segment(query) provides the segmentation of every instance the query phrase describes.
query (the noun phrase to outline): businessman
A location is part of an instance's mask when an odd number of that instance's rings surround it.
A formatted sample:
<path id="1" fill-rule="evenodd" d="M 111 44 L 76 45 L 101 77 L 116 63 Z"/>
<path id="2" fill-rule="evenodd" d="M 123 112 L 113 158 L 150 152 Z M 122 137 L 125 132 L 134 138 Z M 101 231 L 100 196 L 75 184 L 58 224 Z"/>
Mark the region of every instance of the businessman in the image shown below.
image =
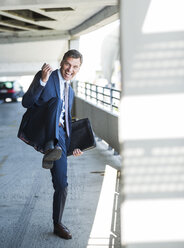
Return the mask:
<path id="1" fill-rule="evenodd" d="M 70 80 L 79 72 L 83 59 L 82 55 L 79 51 L 72 49 L 65 53 L 60 64 L 60 69 L 53 71 L 49 64 L 44 64 L 41 71 L 36 74 L 28 90 L 24 95 L 22 100 L 22 104 L 27 110 L 24 115 L 18 133 L 18 137 L 28 144 L 32 146 L 43 154 L 42 167 L 50 170 L 51 172 L 54 190 L 53 201 L 53 216 L 54 234 L 65 239 L 71 239 L 72 236 L 68 228 L 61 223 L 67 194 L 67 188 L 68 184 L 67 179 L 67 151 L 69 147 L 71 132 L 71 121 L 72 123 L 71 111 L 74 98 L 74 92 L 70 85 Z M 80 149 L 76 149 L 72 152 L 74 156 L 80 156 L 82 153 Z"/>

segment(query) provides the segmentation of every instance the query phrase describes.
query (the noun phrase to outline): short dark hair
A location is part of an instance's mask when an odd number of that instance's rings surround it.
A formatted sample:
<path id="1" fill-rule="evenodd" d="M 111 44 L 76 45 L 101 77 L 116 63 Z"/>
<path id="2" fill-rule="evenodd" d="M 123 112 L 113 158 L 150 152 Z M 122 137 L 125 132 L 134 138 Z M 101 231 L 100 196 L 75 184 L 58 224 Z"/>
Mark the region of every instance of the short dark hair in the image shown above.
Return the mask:
<path id="1" fill-rule="evenodd" d="M 64 61 L 65 60 L 70 57 L 78 59 L 76 58 L 80 58 L 81 65 L 83 61 L 83 57 L 82 54 L 78 51 L 74 49 L 70 49 L 72 50 L 68 50 L 64 55 L 62 60 Z"/>

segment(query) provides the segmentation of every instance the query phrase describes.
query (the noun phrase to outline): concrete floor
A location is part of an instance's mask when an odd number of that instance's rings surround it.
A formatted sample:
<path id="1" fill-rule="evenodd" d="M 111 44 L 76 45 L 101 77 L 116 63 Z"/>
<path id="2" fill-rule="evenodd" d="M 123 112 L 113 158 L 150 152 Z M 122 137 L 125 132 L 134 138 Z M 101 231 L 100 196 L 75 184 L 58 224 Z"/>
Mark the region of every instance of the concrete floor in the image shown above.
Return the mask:
<path id="1" fill-rule="evenodd" d="M 106 197 L 110 204 L 104 200 L 99 203 L 103 185 L 108 185 L 104 183 L 105 178 L 104 173 L 107 165 L 113 168 L 120 168 L 120 156 L 113 156 L 113 151 L 108 150 L 106 145 L 101 141 L 97 141 L 97 148 L 84 152 L 83 156 L 77 158 L 70 156 L 68 162 L 68 171 L 69 191 L 63 219 L 63 223 L 71 230 L 73 236 L 72 240 L 67 241 L 59 238 L 52 233 L 52 200 L 53 190 L 51 180 L 50 171 L 46 170 L 41 167 L 42 155 L 16 137 L 18 129 L 22 116 L 25 111 L 20 103 L 2 103 L 0 106 L 0 248 L 29 248 L 36 247 L 52 248 L 63 247 L 61 248 L 111 247 L 120 248 L 119 197 L 119 190 L 117 186 L 118 178 L 116 173 L 116 185 L 109 191 L 103 188 L 103 192 L 111 192 L 111 197 Z M 103 220 L 96 222 L 96 218 L 98 210 L 98 206 L 103 204 L 105 210 L 107 205 L 113 205 L 113 210 L 103 217 L 110 220 L 110 228 L 104 237 L 94 236 L 91 243 L 92 228 L 94 232 L 94 222 L 98 223 L 98 227 L 102 230 L 108 229 Z M 113 202 L 116 195 L 116 208 Z"/>

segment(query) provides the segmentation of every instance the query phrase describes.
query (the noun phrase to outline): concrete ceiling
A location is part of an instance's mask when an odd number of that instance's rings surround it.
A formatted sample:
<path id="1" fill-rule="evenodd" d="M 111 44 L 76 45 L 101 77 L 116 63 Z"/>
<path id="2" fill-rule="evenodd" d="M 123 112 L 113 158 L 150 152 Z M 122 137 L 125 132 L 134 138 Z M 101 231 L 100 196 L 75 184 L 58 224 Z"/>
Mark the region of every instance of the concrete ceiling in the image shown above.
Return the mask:
<path id="1" fill-rule="evenodd" d="M 34 0 L 0 0 L 0 76 L 27 74 L 34 73 L 38 66 L 44 61 L 52 63 L 56 62 L 61 59 L 63 52 L 67 49 L 68 41 L 69 40 L 78 38 L 80 35 L 96 29 L 118 19 L 118 9 L 117 0 L 94 0 L 90 1 L 82 0 L 38 0 L 40 1 Z"/>

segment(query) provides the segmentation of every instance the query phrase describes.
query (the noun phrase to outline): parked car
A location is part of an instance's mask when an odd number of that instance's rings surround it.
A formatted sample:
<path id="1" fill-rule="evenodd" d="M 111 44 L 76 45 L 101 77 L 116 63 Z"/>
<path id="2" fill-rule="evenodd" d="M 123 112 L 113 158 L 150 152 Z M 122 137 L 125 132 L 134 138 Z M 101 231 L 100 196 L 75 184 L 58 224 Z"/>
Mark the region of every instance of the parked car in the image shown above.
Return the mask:
<path id="1" fill-rule="evenodd" d="M 0 81 L 0 99 L 6 101 L 7 98 L 10 98 L 13 102 L 17 102 L 17 100 L 18 98 L 23 96 L 24 92 L 23 91 L 23 87 L 16 81 Z"/>

